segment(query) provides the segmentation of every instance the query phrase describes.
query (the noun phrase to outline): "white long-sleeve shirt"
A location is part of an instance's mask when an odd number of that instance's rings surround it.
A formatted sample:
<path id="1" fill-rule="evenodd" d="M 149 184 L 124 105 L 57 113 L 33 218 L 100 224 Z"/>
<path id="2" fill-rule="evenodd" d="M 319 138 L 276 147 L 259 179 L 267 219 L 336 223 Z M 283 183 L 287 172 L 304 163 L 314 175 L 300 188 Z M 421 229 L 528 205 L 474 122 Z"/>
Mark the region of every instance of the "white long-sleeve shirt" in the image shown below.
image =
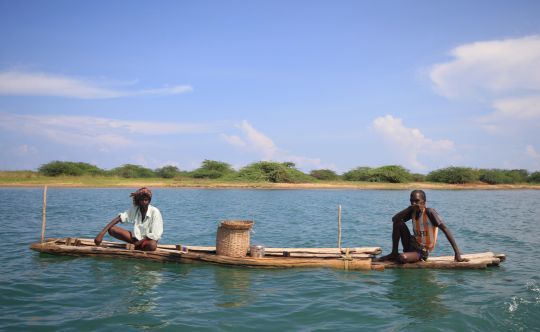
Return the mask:
<path id="1" fill-rule="evenodd" d="M 133 223 L 134 225 L 133 235 L 137 240 L 141 240 L 146 237 L 150 239 L 158 241 L 161 237 L 163 232 L 163 220 L 160 211 L 156 207 L 149 205 L 144 221 L 142 219 L 142 215 L 138 206 L 133 206 L 127 211 L 120 213 L 119 214 L 122 223 Z"/>

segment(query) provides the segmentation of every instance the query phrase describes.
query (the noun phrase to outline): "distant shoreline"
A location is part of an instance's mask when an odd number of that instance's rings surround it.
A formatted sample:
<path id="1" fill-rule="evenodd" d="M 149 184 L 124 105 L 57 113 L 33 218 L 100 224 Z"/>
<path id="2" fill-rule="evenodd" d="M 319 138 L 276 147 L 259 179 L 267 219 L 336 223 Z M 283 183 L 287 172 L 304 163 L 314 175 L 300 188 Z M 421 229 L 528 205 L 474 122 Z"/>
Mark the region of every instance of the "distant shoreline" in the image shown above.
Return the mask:
<path id="1" fill-rule="evenodd" d="M 179 188 L 222 189 L 278 189 L 282 190 L 309 189 L 336 189 L 365 190 L 403 190 L 420 189 L 443 190 L 512 190 L 521 189 L 540 190 L 540 184 L 505 184 L 491 185 L 483 183 L 461 184 L 453 184 L 426 182 L 392 183 L 337 181 L 324 181 L 312 183 L 280 183 L 258 182 L 229 182 L 214 180 L 172 179 L 151 178 L 145 179 L 140 178 L 134 179 L 103 177 L 91 177 L 87 176 L 77 177 L 62 176 L 58 177 L 46 177 L 42 176 L 28 177 L 10 177 L 0 176 L 0 187 L 44 187 L 42 186 L 65 188 L 132 188 L 146 186 L 152 188 Z"/>

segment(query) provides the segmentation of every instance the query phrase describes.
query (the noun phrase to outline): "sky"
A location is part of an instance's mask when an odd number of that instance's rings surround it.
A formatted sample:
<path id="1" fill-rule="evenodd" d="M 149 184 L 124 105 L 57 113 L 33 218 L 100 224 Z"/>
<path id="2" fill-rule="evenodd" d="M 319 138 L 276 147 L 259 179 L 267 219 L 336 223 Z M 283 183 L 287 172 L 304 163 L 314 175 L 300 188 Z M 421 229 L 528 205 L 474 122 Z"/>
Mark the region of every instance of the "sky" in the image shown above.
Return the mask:
<path id="1" fill-rule="evenodd" d="M 128 163 L 155 169 L 170 164 L 184 170 L 196 169 L 204 159 L 224 161 L 237 169 L 261 160 L 294 162 L 302 171 L 328 168 L 340 173 L 362 166 L 401 165 L 413 172 L 424 174 L 448 166 L 540 170 L 540 1 L 120 1 L 49 1 L 5 0 L 0 2 L 0 170 L 33 170 L 53 160 L 87 162 L 108 170 Z"/>

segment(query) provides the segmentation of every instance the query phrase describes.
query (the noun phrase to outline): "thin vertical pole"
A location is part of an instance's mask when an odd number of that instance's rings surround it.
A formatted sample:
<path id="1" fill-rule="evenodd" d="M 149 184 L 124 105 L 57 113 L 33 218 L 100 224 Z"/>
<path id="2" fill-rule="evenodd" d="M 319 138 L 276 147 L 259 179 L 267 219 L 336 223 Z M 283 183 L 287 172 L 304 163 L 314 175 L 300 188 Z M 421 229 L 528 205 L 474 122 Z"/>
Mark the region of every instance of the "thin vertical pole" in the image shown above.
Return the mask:
<path id="1" fill-rule="evenodd" d="M 42 218 L 42 224 L 41 239 L 41 243 L 45 242 L 44 241 L 45 230 L 46 222 L 46 214 L 47 196 L 47 186 L 44 187 L 43 195 L 43 199 Z"/>
<path id="2" fill-rule="evenodd" d="M 338 205 L 338 246 L 340 253 L 341 251 L 341 205 Z"/>

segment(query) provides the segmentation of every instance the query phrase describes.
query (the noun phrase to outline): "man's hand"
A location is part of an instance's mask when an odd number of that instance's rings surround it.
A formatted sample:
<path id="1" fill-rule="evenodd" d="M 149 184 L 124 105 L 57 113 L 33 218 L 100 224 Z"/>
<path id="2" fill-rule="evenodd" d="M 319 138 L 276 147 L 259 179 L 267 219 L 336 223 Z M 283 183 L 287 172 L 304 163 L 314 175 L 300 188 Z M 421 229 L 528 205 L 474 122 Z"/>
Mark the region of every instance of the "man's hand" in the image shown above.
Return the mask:
<path id="1" fill-rule="evenodd" d="M 469 260 L 470 259 L 464 258 L 459 254 L 456 254 L 454 260 L 456 262 L 468 262 Z"/>
<path id="2" fill-rule="evenodd" d="M 102 243 L 103 239 L 103 235 L 101 234 L 100 234 L 94 239 L 94 244 L 95 242 L 96 246 L 98 246 Z"/>

